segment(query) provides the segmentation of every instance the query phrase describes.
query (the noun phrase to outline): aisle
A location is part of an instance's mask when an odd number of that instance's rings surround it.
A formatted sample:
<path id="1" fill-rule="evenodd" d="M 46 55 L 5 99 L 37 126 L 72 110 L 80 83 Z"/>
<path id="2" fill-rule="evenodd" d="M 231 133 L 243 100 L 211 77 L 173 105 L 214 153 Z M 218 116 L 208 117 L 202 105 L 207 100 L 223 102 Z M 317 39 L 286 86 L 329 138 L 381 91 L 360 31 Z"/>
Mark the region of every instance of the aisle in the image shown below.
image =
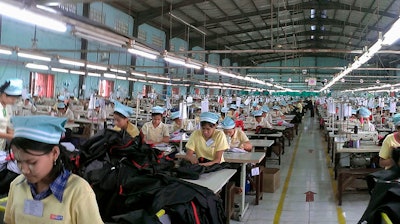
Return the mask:
<path id="1" fill-rule="evenodd" d="M 338 206 L 334 195 L 335 181 L 332 181 L 330 172 L 327 165 L 326 144 L 321 137 L 321 132 L 316 118 L 311 118 L 308 113 L 304 118 L 294 142 L 291 147 L 286 147 L 282 164 L 280 167 L 280 188 L 274 193 L 264 193 L 264 197 L 259 206 L 250 205 L 249 209 L 242 222 L 233 221 L 230 223 L 267 224 L 271 223 L 278 224 L 318 224 L 322 223 L 327 224 L 347 224 L 357 223 L 368 203 L 369 196 L 366 192 L 358 193 L 344 194 L 342 207 Z M 275 162 L 268 162 L 267 167 L 279 167 Z M 248 197 L 251 204 L 252 198 Z"/>

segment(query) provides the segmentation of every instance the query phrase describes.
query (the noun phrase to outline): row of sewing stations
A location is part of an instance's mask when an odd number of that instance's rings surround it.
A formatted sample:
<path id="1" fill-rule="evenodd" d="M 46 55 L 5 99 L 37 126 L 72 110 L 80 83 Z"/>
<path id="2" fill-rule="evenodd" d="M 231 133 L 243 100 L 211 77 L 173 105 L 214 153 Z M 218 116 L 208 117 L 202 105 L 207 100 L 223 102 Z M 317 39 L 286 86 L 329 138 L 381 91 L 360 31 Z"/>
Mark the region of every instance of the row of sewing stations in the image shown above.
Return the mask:
<path id="1" fill-rule="evenodd" d="M 322 129 L 327 143 L 327 152 L 329 156 L 329 166 L 333 169 L 334 177 L 337 182 L 337 191 L 338 205 L 342 205 L 342 195 L 349 190 L 360 190 L 367 189 L 366 186 L 357 186 L 356 181 L 361 179 L 364 184 L 364 179 L 367 175 L 380 169 L 379 164 L 379 152 L 381 147 L 379 144 L 379 139 L 392 131 L 392 127 L 378 123 L 371 129 L 366 128 L 360 123 L 329 113 L 325 108 L 319 107 L 318 112 L 320 123 L 320 129 Z"/>
<path id="2" fill-rule="evenodd" d="M 225 162 L 232 163 L 237 163 L 241 165 L 240 174 L 240 187 L 244 190 L 246 187 L 246 168 L 248 164 L 253 164 L 251 171 L 251 175 L 255 177 L 256 189 L 254 203 L 254 205 L 258 205 L 260 200 L 263 198 L 263 181 L 262 177 L 263 168 L 267 166 L 266 160 L 277 160 L 279 165 L 281 165 L 281 156 L 284 152 L 285 144 L 285 138 L 287 138 L 289 143 L 293 140 L 295 133 L 297 134 L 297 127 L 274 126 L 274 129 L 278 130 L 278 133 L 267 134 L 257 133 L 253 130 L 254 124 L 251 122 L 244 122 L 245 133 L 248 137 L 253 147 L 252 151 L 244 153 L 232 152 L 225 152 L 224 155 Z M 246 201 L 246 194 L 243 192 L 239 197 L 239 212 L 234 217 L 233 210 L 232 186 L 228 184 L 230 178 L 235 174 L 236 170 L 232 169 L 228 169 L 205 174 L 202 174 L 198 180 L 186 180 L 188 181 L 208 188 L 215 193 L 219 192 L 224 186 L 226 187 L 225 191 L 227 200 L 225 203 L 226 216 L 241 221 L 249 207 L 250 203 Z M 171 142 L 178 144 L 178 154 L 176 154 L 176 158 L 182 158 L 185 156 L 184 149 L 184 145 L 188 140 L 187 134 L 182 134 L 181 137 L 176 137 L 171 139 Z M 286 115 L 285 120 L 289 122 L 294 119 L 294 115 Z M 274 152 L 277 158 L 273 158 L 268 151 L 272 151 Z M 277 120 L 273 120 L 273 124 L 277 125 Z M 271 147 L 276 147 L 276 149 L 272 150 Z"/>

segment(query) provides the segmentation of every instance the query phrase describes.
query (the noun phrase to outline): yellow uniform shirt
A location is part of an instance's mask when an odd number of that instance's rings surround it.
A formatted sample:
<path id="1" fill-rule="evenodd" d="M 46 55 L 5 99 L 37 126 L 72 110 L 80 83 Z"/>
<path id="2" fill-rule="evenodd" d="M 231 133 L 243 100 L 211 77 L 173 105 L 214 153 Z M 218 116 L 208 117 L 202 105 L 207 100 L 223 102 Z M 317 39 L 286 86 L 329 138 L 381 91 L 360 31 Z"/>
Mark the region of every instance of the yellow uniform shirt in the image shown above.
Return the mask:
<path id="1" fill-rule="evenodd" d="M 400 147 L 400 139 L 394 136 L 398 134 L 397 132 L 390 134 L 385 138 L 383 142 L 378 156 L 384 159 L 388 159 L 392 158 L 392 150 L 395 148 Z M 391 168 L 389 167 L 385 167 L 385 169 Z"/>
<path id="2" fill-rule="evenodd" d="M 206 143 L 206 141 L 203 136 L 201 130 L 195 130 L 190 136 L 188 141 L 186 145 L 186 148 L 191 150 L 194 151 L 198 158 L 202 157 L 207 159 L 210 160 L 214 160 L 217 151 L 224 151 L 228 149 L 229 149 L 229 147 L 225 134 L 220 130 L 215 130 L 213 134 L 210 139 Z M 224 159 L 222 155 L 221 162 L 224 162 Z"/>
<path id="3" fill-rule="evenodd" d="M 248 137 L 247 136 L 240 128 L 236 128 L 235 131 L 234 135 L 231 138 L 230 144 L 230 148 L 238 148 L 244 143 L 249 141 Z"/>
<path id="4" fill-rule="evenodd" d="M 134 138 L 140 134 L 140 132 L 138 128 L 130 122 L 129 121 L 126 131 L 132 138 Z M 121 131 L 121 128 L 120 128 L 116 126 L 115 125 L 114 130 Z"/>
<path id="5" fill-rule="evenodd" d="M 156 127 L 154 127 L 151 121 L 149 122 L 147 122 L 143 125 L 142 130 L 143 135 L 147 137 L 145 138 L 149 141 L 157 142 L 161 142 L 164 136 L 165 137 L 169 137 L 169 128 L 166 124 L 162 123 L 161 123 Z"/>
<path id="6" fill-rule="evenodd" d="M 36 210 L 42 212 L 42 216 L 29 215 L 24 212 L 25 204 L 28 200 L 33 200 L 32 194 L 29 186 L 24 176 L 20 175 L 11 183 L 4 218 L 5 223 L 10 224 L 20 224 L 24 223 L 35 224 L 40 224 L 44 223 L 49 224 L 85 224 L 83 223 L 98 224 L 103 223 L 96 200 L 96 196 L 91 187 L 84 179 L 74 174 L 69 177 L 63 196 L 61 203 L 53 194 L 37 202 L 43 206 L 37 206 L 31 207 L 32 212 L 36 212 Z"/>

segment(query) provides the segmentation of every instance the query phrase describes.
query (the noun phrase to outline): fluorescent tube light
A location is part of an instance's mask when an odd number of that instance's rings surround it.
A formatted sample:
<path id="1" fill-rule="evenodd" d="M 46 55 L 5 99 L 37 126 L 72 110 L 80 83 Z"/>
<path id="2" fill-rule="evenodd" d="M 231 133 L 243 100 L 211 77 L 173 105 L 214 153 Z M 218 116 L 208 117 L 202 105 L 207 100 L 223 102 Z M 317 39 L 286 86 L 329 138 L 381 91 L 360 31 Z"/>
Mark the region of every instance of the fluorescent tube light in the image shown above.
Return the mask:
<path id="1" fill-rule="evenodd" d="M 51 68 L 51 71 L 57 72 L 68 73 L 70 72 L 66 69 L 58 68 Z"/>
<path id="2" fill-rule="evenodd" d="M 116 76 L 116 79 L 122 80 L 126 80 L 128 78 L 121 76 Z"/>
<path id="3" fill-rule="evenodd" d="M 87 68 L 91 68 L 92 69 L 106 71 L 108 68 L 104 66 L 99 65 L 91 64 L 88 63 L 86 66 Z"/>
<path id="4" fill-rule="evenodd" d="M 85 72 L 84 71 L 80 71 L 70 70 L 70 73 L 73 74 L 81 75 L 85 75 Z"/>
<path id="5" fill-rule="evenodd" d="M 115 74 L 105 73 L 102 75 L 106 78 L 114 78 L 112 79 L 116 78 L 116 75 Z"/>
<path id="6" fill-rule="evenodd" d="M 169 56 L 165 56 L 164 59 L 166 61 L 173 64 L 181 65 L 185 66 L 186 64 L 187 63 L 183 60 L 185 59 L 181 59 Z"/>
<path id="7" fill-rule="evenodd" d="M 127 79 L 130 81 L 139 81 L 136 79 L 128 77 Z"/>
<path id="8" fill-rule="evenodd" d="M 113 72 L 114 72 L 122 74 L 126 74 L 127 72 L 124 70 L 115 69 L 111 68 L 110 71 Z"/>
<path id="9" fill-rule="evenodd" d="M 210 67 L 206 67 L 204 68 L 205 70 L 206 71 L 210 73 L 218 73 L 218 72 L 217 68 Z"/>
<path id="10" fill-rule="evenodd" d="M 97 77 L 101 77 L 101 74 L 97 73 L 88 72 L 88 76 Z"/>
<path id="11" fill-rule="evenodd" d="M 12 54 L 12 50 L 7 48 L 2 48 L 1 46 L 0 50 L 0 54 L 11 55 Z"/>
<path id="12" fill-rule="evenodd" d="M 43 15 L 46 11 L 40 10 L 35 10 L 44 12 L 35 12 L 24 7 L 24 5 L 13 1 L 13 3 L 7 3 L 3 0 L 0 4 L 0 14 L 23 22 L 38 26 L 44 28 L 59 32 L 66 32 L 67 28 L 66 23 L 56 20 L 48 16 Z"/>
<path id="13" fill-rule="evenodd" d="M 145 74 L 136 72 L 132 72 L 130 73 L 134 76 L 144 77 L 147 75 Z"/>
<path id="14" fill-rule="evenodd" d="M 51 58 L 46 56 L 39 55 L 30 53 L 19 52 L 16 54 L 20 57 L 32 59 L 37 60 L 45 61 L 50 62 L 51 60 Z"/>
<path id="15" fill-rule="evenodd" d="M 37 64 L 33 63 L 28 63 L 24 66 L 27 68 L 35 69 L 40 70 L 47 70 L 49 69 L 48 66 L 44 65 Z"/>
<path id="16" fill-rule="evenodd" d="M 129 40 L 129 38 L 123 36 L 115 33 L 96 28 L 89 27 L 83 27 L 75 26 L 72 32 L 74 35 L 88 40 L 92 40 L 114 46 L 121 47 L 126 45 Z"/>
<path id="17" fill-rule="evenodd" d="M 63 59 L 59 59 L 59 63 L 64 64 L 76 66 L 83 67 L 85 66 L 85 63 L 83 62 L 71 60 Z"/>
<path id="18" fill-rule="evenodd" d="M 391 45 L 399 39 L 400 37 L 398 33 L 398 32 L 400 28 L 400 18 L 397 19 L 397 20 L 391 27 L 384 35 L 382 44 L 385 45 Z"/>
<path id="19" fill-rule="evenodd" d="M 144 57 L 150 59 L 154 60 L 157 59 L 157 56 L 153 54 L 148 53 L 143 51 L 131 48 L 129 48 L 128 51 L 129 53 Z"/>
<path id="20" fill-rule="evenodd" d="M 158 76 L 151 75 L 147 75 L 147 78 L 151 78 L 165 80 L 170 80 L 170 78 Z"/>

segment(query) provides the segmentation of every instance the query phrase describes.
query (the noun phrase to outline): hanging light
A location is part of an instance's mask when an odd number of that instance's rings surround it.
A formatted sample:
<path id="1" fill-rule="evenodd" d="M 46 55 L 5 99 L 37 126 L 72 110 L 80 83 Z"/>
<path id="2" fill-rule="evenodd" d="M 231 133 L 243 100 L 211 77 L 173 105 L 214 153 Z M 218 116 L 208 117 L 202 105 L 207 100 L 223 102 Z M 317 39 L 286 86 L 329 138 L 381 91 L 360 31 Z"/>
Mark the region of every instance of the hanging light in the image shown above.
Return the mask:
<path id="1" fill-rule="evenodd" d="M 358 80 L 361 82 L 359 83 L 363 83 L 364 82 L 363 79 Z"/>

